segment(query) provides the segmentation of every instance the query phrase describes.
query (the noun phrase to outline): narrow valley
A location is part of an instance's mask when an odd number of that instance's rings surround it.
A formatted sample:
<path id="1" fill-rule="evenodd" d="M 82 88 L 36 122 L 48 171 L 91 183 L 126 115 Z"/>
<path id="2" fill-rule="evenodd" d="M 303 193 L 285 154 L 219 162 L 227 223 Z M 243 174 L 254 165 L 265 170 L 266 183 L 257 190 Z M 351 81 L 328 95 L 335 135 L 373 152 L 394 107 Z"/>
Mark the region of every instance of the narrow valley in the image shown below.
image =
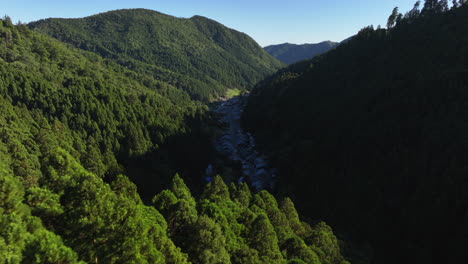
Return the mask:
<path id="1" fill-rule="evenodd" d="M 413 264 L 466 263 L 468 251 L 468 0 L 380 1 L 288 1 L 277 5 L 247 1 L 135 1 L 69 2 L 45 1 L 14 1 L 2 6 L 5 16 L 0 18 L 0 264 L 47 263 L 82 264 L 90 263 L 111 264 Z"/>
<path id="2" fill-rule="evenodd" d="M 260 190 L 273 190 L 278 176 L 278 171 L 270 167 L 266 156 L 258 151 L 253 135 L 243 130 L 240 120 L 247 102 L 248 94 L 244 94 L 228 99 L 223 99 L 213 105 L 211 111 L 215 113 L 218 121 L 222 128 L 222 132 L 216 138 L 214 143 L 216 149 L 219 154 L 223 155 L 236 163 L 239 163 L 241 168 L 238 177 L 238 182 L 248 182 L 253 189 Z"/>

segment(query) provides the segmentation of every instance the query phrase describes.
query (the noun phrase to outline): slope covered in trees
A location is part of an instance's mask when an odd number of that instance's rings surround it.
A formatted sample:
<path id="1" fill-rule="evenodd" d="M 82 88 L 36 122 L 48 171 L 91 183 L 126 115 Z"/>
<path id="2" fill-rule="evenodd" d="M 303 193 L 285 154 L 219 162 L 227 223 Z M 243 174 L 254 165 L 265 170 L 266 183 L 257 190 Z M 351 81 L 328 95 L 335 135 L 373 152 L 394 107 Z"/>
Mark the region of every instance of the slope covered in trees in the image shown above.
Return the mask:
<path id="1" fill-rule="evenodd" d="M 467 259 L 468 215 L 467 179 L 468 129 L 466 118 L 468 114 L 468 5 L 456 2 L 458 8 L 447 9 L 445 1 L 426 1 L 421 11 L 418 3 L 415 8 L 404 15 L 397 13 L 389 18 L 389 29 L 364 28 L 352 39 L 326 54 L 311 60 L 292 65 L 261 82 L 252 92 L 244 117 L 244 124 L 257 135 L 257 139 L 270 156 L 282 175 L 281 191 L 291 194 L 302 212 L 310 212 L 329 222 L 340 231 L 362 241 L 369 240 L 374 250 L 374 263 L 461 263 Z"/>
<path id="2" fill-rule="evenodd" d="M 80 19 L 48 19 L 30 23 L 30 27 L 79 48 L 97 53 L 106 58 L 111 58 L 121 65 L 139 73 L 143 73 L 187 91 L 193 98 L 207 101 L 225 94 L 227 88 L 248 88 L 266 76 L 281 67 L 281 63 L 269 55 L 252 39 L 247 35 L 228 28 L 212 20 L 199 16 L 195 16 L 189 19 L 177 18 L 154 11 L 142 9 L 129 9 L 112 11 Z"/>
<path id="3" fill-rule="evenodd" d="M 251 193 L 245 184 L 227 187 L 219 176 L 205 187 L 201 196 L 197 200 L 179 176 L 173 177 L 171 189 L 163 191 L 154 197 L 154 205 L 144 204 L 134 183 L 120 172 L 126 171 L 123 161 L 149 153 L 174 152 L 178 149 L 159 149 L 174 137 L 189 132 L 191 122 L 203 117 L 205 106 L 195 102 L 183 91 L 146 75 L 129 70 L 95 54 L 68 47 L 56 40 L 33 31 L 24 25 L 14 26 L 6 16 L 0 24 L 0 263 L 240 263 L 322 263 L 338 264 L 347 263 L 341 255 L 339 243 L 328 226 L 322 223 L 311 226 L 301 221 L 290 199 L 286 199 L 279 205 L 269 192 Z M 165 180 L 160 174 L 147 187 L 155 195 Z M 152 160 L 153 166 L 171 166 L 164 159 Z"/>
<path id="4" fill-rule="evenodd" d="M 336 47 L 339 43 L 334 42 L 330 41 L 325 41 L 320 43 L 314 44 L 304 44 L 300 45 L 287 43 L 275 45 L 272 45 L 264 47 L 264 50 L 277 59 L 286 64 L 290 64 L 298 62 L 303 60 L 310 59 L 316 56 L 324 53 Z"/>
<path id="5" fill-rule="evenodd" d="M 0 90 L 2 98 L 8 100 L 15 106 L 20 106 L 37 112 L 50 123 L 60 122 L 66 130 L 70 130 L 73 137 L 73 148 L 80 154 L 79 158 L 84 167 L 102 177 L 106 176 L 110 177 L 130 168 L 129 166 L 121 167 L 131 160 L 153 153 L 164 157 L 179 151 L 172 146 L 165 147 L 175 137 L 192 133 L 194 128 L 191 124 L 202 119 L 205 114 L 206 107 L 191 100 L 187 93 L 170 85 L 143 74 L 128 70 L 111 61 L 103 59 L 95 54 L 67 47 L 58 41 L 32 31 L 25 26 L 13 26 L 9 21 L 4 21 L 1 28 L 0 65 Z M 144 175 L 146 183 L 164 181 L 164 177 L 171 177 L 175 172 L 175 168 L 182 169 L 168 159 L 161 158 L 157 164 L 153 166 L 159 175 Z"/>
<path id="6" fill-rule="evenodd" d="M 254 263 L 338 263 L 342 264 L 347 263 L 341 255 L 340 247 L 336 238 L 329 227 L 322 222 L 312 226 L 301 221 L 292 201 L 288 198 L 279 203 L 267 190 L 256 194 L 250 192 L 247 184 L 243 183 L 237 186 L 233 184 L 226 185 L 218 175 L 205 187 L 200 199 L 195 199 L 180 177 L 176 175 L 173 180 L 171 188 L 163 191 L 153 198 L 154 205 L 164 216 L 168 223 L 168 230 L 175 244 L 181 247 L 183 252 L 187 252 L 190 260 L 194 263 L 206 264 L 213 263 L 237 263 L 241 264 Z"/>

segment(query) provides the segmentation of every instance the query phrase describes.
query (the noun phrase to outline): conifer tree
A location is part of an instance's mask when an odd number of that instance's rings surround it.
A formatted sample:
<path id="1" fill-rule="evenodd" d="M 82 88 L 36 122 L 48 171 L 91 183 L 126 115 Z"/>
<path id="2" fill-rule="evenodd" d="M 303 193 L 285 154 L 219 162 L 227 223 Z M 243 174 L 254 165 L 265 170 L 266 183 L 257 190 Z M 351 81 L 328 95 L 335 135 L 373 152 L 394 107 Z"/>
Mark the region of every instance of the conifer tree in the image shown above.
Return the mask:
<path id="1" fill-rule="evenodd" d="M 199 218 L 194 228 L 192 238 L 192 243 L 189 249 L 189 254 L 194 264 L 216 264 L 220 263 L 227 264 L 231 263 L 230 257 L 226 249 L 226 240 L 221 230 L 220 226 L 207 216 L 202 215 Z"/>
<path id="2" fill-rule="evenodd" d="M 399 13 L 395 21 L 395 25 L 399 25 L 401 22 L 403 18 L 403 14 Z"/>
<path id="3" fill-rule="evenodd" d="M 337 239 L 334 235 L 330 227 L 323 222 L 320 222 L 313 227 L 310 233 L 306 239 L 307 244 L 310 244 L 319 256 L 322 263 L 342 263 L 344 260 L 340 252 L 339 244 Z"/>
<path id="4" fill-rule="evenodd" d="M 175 195 L 172 191 L 168 190 L 164 190 L 160 192 L 160 193 L 153 197 L 152 201 L 155 205 L 156 209 L 166 216 L 167 216 L 172 212 L 173 208 L 173 207 L 178 201 L 177 197 Z"/>
<path id="5" fill-rule="evenodd" d="M 6 15 L 3 17 L 3 20 L 5 24 L 5 26 L 9 27 L 13 26 L 13 21 L 12 23 L 11 17 L 10 17 Z"/>
<path id="6" fill-rule="evenodd" d="M 260 259 L 258 253 L 258 251 L 245 245 L 243 245 L 243 246 L 237 249 L 232 253 L 231 262 L 234 264 L 256 264 L 260 263 Z"/>
<path id="7" fill-rule="evenodd" d="M 230 195 L 228 186 L 224 183 L 223 179 L 218 175 L 216 175 L 212 180 L 210 183 L 208 183 L 204 190 L 202 197 L 209 200 L 216 202 L 221 202 L 230 200 Z"/>
<path id="8" fill-rule="evenodd" d="M 179 175 L 180 174 L 176 174 L 173 179 L 172 182 L 172 186 L 171 190 L 179 200 L 183 200 L 187 201 L 190 206 L 194 208 L 196 207 L 196 203 L 195 200 L 192 195 L 190 190 L 187 186 L 183 180 Z"/>
<path id="9" fill-rule="evenodd" d="M 439 0 L 436 7 L 436 11 L 437 13 L 441 13 L 445 12 L 449 10 L 448 4 L 448 0 Z"/>
<path id="10" fill-rule="evenodd" d="M 406 13 L 404 17 L 407 19 L 411 20 L 416 18 L 421 14 L 420 7 L 421 2 L 419 1 L 417 1 L 414 5 L 412 9 Z"/>
<path id="11" fill-rule="evenodd" d="M 87 146 L 87 150 L 85 153 L 84 157 L 82 159 L 82 163 L 86 169 L 95 174 L 98 176 L 103 177 L 105 173 L 105 166 L 102 161 L 101 159 L 102 155 L 98 147 L 96 140 L 95 140 L 92 136 L 88 138 Z"/>
<path id="12" fill-rule="evenodd" d="M 233 197 L 232 199 L 237 202 L 241 205 L 245 207 L 248 207 L 252 198 L 252 194 L 247 184 L 243 182 L 244 183 L 240 183 L 235 193 L 232 193 Z"/>
<path id="13" fill-rule="evenodd" d="M 438 5 L 438 0 L 425 0 L 425 2 L 423 8 L 421 12 L 421 14 L 425 16 L 430 15 L 436 14 Z"/>
<path id="14" fill-rule="evenodd" d="M 263 263 L 282 263 L 284 260 L 280 252 L 278 245 L 278 239 L 274 229 L 268 218 L 265 214 L 259 214 L 255 220 L 252 224 L 249 236 L 249 242 L 250 246 L 258 251 L 261 259 Z"/>
<path id="15" fill-rule="evenodd" d="M 296 235 L 300 236 L 304 236 L 306 231 L 304 224 L 300 221 L 299 216 L 294 205 L 294 204 L 290 198 L 286 198 L 282 201 L 280 209 L 284 214 L 289 224 L 289 225 Z"/>
<path id="16" fill-rule="evenodd" d="M 390 29 L 395 25 L 396 21 L 397 18 L 399 14 L 398 9 L 398 7 L 395 7 L 392 12 L 392 13 L 389 17 L 387 23 L 387 29 Z"/>
<path id="17" fill-rule="evenodd" d="M 287 259 L 293 260 L 294 259 L 298 259 L 310 264 L 321 264 L 320 260 L 316 253 L 309 247 L 305 244 L 303 240 L 296 236 L 292 236 L 292 237 L 288 239 L 283 243 L 282 242 L 281 250 L 286 252 Z"/>

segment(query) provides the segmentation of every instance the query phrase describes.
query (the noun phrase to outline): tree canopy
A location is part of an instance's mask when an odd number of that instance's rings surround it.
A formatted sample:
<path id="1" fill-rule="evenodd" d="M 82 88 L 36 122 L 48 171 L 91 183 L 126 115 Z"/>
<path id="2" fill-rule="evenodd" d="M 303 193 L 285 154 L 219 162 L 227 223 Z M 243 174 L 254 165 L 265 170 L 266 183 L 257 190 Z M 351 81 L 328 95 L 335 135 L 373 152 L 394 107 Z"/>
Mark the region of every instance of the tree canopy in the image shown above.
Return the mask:
<path id="1" fill-rule="evenodd" d="M 146 188 L 154 195 L 153 204 L 145 204 L 133 180 L 123 174 L 128 168 L 127 160 L 149 153 L 161 153 L 166 142 L 194 128 L 189 124 L 205 113 L 206 106 L 191 99 L 186 92 L 146 74 L 135 72 L 99 55 L 73 48 L 49 37 L 30 30 L 26 25 L 14 25 L 6 18 L 0 21 L 0 263 L 267 263 L 271 260 L 284 263 L 294 255 L 280 251 L 284 236 L 278 236 L 277 230 L 290 229 L 289 225 L 280 226 L 272 219 L 284 217 L 272 195 L 251 193 L 245 184 L 229 188 L 219 176 L 206 186 L 200 197 L 194 197 L 192 191 L 179 174 L 171 178 L 171 188 L 158 192 L 165 182 L 163 176 L 157 175 Z M 321 261 L 326 241 L 312 240 L 315 244 L 305 241 L 315 228 L 295 218 L 295 224 L 310 226 L 299 237 L 302 246 Z M 277 206 L 270 213 L 252 201 L 266 198 L 265 203 Z M 295 215 L 294 205 L 289 201 L 288 214 Z M 156 159 L 156 166 L 171 166 Z M 268 231 L 266 235 L 257 231 L 256 226 Z M 333 263 L 345 263 L 339 250 L 340 258 Z M 295 254 L 294 259 L 303 259 L 301 255 Z M 264 245 L 253 244 L 261 240 Z M 329 229 L 328 236 L 335 237 Z"/>

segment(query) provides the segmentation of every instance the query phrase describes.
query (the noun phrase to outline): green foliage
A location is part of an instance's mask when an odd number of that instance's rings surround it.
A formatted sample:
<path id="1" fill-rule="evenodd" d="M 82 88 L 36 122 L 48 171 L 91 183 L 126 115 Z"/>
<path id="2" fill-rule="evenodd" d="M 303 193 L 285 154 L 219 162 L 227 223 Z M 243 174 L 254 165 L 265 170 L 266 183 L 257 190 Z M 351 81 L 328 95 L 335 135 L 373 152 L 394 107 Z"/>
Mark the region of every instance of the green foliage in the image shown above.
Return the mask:
<path id="1" fill-rule="evenodd" d="M 194 207 L 196 206 L 196 203 L 192 195 L 190 190 L 182 179 L 178 174 L 176 174 L 173 179 L 172 183 L 172 187 L 171 190 L 177 198 L 177 199 L 182 200 L 186 200 L 184 201 L 188 202 L 189 206 Z"/>
<path id="2" fill-rule="evenodd" d="M 159 211 L 164 214 L 168 214 L 174 208 L 172 208 L 178 201 L 178 199 L 172 191 L 168 190 L 163 190 L 163 191 L 156 195 L 152 200 L 155 206 L 158 210 Z"/>
<path id="3" fill-rule="evenodd" d="M 169 225 L 169 232 L 176 245 L 189 254 L 189 260 L 195 263 L 284 263 L 289 260 L 300 261 L 307 263 L 343 263 L 344 259 L 341 255 L 338 242 L 329 227 L 324 224 L 317 225 L 317 230 L 300 220 L 293 203 L 290 199 L 286 199 L 280 211 L 275 197 L 265 191 L 259 193 L 252 196 L 246 184 L 242 182 L 238 187 L 231 186 L 231 190 L 238 193 L 233 195 L 220 176 L 215 177 L 212 182 L 206 185 L 200 200 L 196 200 L 190 195 L 174 195 L 175 190 L 185 190 L 181 193 L 188 193 L 182 180 L 177 174 L 174 178 L 172 190 L 166 190 L 155 196 L 153 200 L 156 206 L 163 214 Z M 196 209 L 190 207 L 188 200 L 196 201 Z M 294 227 L 300 231 L 296 235 Z"/>
<path id="4" fill-rule="evenodd" d="M 140 197 L 138 194 L 136 185 L 132 182 L 126 176 L 122 175 L 118 175 L 111 183 L 110 185 L 112 189 L 117 195 L 132 199 L 133 201 L 137 202 L 141 202 Z"/>
<path id="5" fill-rule="evenodd" d="M 238 203 L 243 207 L 248 207 L 252 198 L 252 195 L 247 183 L 243 182 L 244 183 L 240 183 L 238 187 L 233 191 L 235 192 L 231 192 L 232 198 L 232 200 Z"/>
<path id="6" fill-rule="evenodd" d="M 333 234 L 331 228 L 323 222 L 320 222 L 313 227 L 310 232 L 306 237 L 305 241 L 306 241 L 310 244 L 315 245 L 311 248 L 319 255 L 320 259 L 323 264 L 338 263 L 342 263 L 343 259 L 341 255 L 339 246 L 338 242 L 336 238 Z"/>
<path id="7" fill-rule="evenodd" d="M 159 190 L 154 185 L 141 183 L 165 182 L 165 175 L 147 180 L 148 172 L 129 178 L 121 174 L 136 168 L 128 165 L 139 158 L 158 157 L 149 163 L 168 173 L 176 162 L 170 159 L 178 149 L 171 150 L 168 146 L 179 146 L 174 141 L 188 142 L 183 136 L 200 127 L 207 108 L 202 103 L 191 100 L 187 93 L 146 73 L 157 65 L 131 67 L 119 65 L 126 56 L 122 49 L 117 52 L 123 56 L 115 59 L 112 46 L 104 59 L 95 54 L 69 47 L 57 41 L 30 30 L 24 25 L 15 26 L 6 17 L 0 25 L 0 263 L 106 263 L 169 263 L 174 264 L 205 263 L 284 263 L 292 257 L 307 261 L 312 258 L 306 253 L 315 249 L 339 255 L 328 248 L 338 249 L 330 229 L 324 236 L 307 236 L 311 232 L 297 235 L 299 243 L 309 249 L 294 250 L 295 254 L 282 252 L 281 246 L 294 232 L 286 216 L 279 208 L 275 198 L 267 192 L 253 195 L 246 184 L 231 187 L 232 192 L 218 175 L 207 186 L 198 200 L 180 176 L 175 174 L 170 190 L 162 191 L 153 198 L 154 206 L 145 205 L 140 196 L 142 186 L 153 195 Z M 167 20 L 194 25 L 219 46 L 213 56 L 226 56 L 228 60 L 217 63 L 216 57 L 209 59 L 210 67 L 233 75 L 225 80 L 222 73 L 216 81 L 226 87 L 248 85 L 280 65 L 264 53 L 253 56 L 244 50 L 257 51 L 259 47 L 244 35 L 227 29 L 207 19 L 196 17 L 189 20 Z M 166 67 L 175 67 L 173 73 L 191 77 L 192 69 L 198 69 L 203 78 L 213 78 L 202 70 L 208 65 L 184 69 L 183 63 L 176 60 L 174 66 L 168 58 Z M 129 49 L 129 60 L 144 63 L 145 55 L 135 59 L 136 49 Z M 138 46 L 141 40 L 128 38 L 131 46 Z M 235 57 L 241 60 L 227 67 Z M 93 46 L 92 41 L 81 44 Z M 306 243 L 307 238 L 315 244 Z M 201 80 L 203 85 L 211 83 Z M 189 63 L 203 63 L 197 60 Z"/>
<path id="8" fill-rule="evenodd" d="M 24 249 L 22 263 L 76 263 L 76 253 L 69 248 L 64 246 L 62 242 L 60 237 L 53 233 L 43 228 L 41 228 L 34 232 L 34 235 Z"/>
<path id="9" fill-rule="evenodd" d="M 29 108 L 40 110 L 50 120 L 56 118 L 79 134 L 85 134 L 88 148 L 89 157 L 85 157 L 83 161 L 94 160 L 104 150 L 109 149 L 121 153 L 135 155 L 143 153 L 168 136 L 181 128 L 185 109 L 174 105 L 174 101 L 188 103 L 187 108 L 193 107 L 186 97 L 176 89 L 153 79 L 150 86 L 139 81 L 139 75 L 112 64 L 106 63 L 97 56 L 68 49 L 61 44 L 20 27 L 8 28 L 15 33 L 14 46 L 0 48 L 3 60 L 0 65 L 2 73 L 2 95 L 6 98 L 10 98 L 13 104 L 22 104 Z M 38 45 L 57 55 L 39 54 L 34 50 Z M 16 59 L 12 61 L 4 54 L 11 51 Z M 178 98 L 165 95 L 168 91 Z M 160 113 L 156 115 L 150 115 L 149 112 Z"/>
<path id="10" fill-rule="evenodd" d="M 177 248 L 166 234 L 167 224 L 162 216 L 153 208 L 143 205 L 136 191 L 136 186 L 123 176 L 119 176 L 109 185 L 96 175 L 84 169 L 79 163 L 66 149 L 76 153 L 67 140 L 58 140 L 68 137 L 68 131 L 40 130 L 33 120 L 26 115 L 19 117 L 20 110 L 4 100 L 2 117 L 9 119 L 1 125 L 3 135 L 11 140 L 0 141 L 0 219 L 0 260 L 7 263 L 77 263 L 79 258 L 87 262 L 123 263 L 187 263 L 187 257 Z M 13 176 L 17 164 L 26 167 L 35 161 L 23 158 L 39 150 L 40 164 L 37 172 L 39 176 L 34 186 L 26 187 L 31 183 L 19 175 Z M 8 146 L 14 142 L 15 152 L 11 153 Z M 52 143 L 47 145 L 39 145 L 43 142 Z"/>
<path id="11" fill-rule="evenodd" d="M 132 262 L 140 262 L 145 261 L 155 263 L 161 263 L 165 260 L 160 250 L 156 248 L 156 241 L 166 239 L 164 230 L 158 230 L 158 226 L 154 227 L 155 220 L 152 225 L 150 219 L 158 217 L 150 214 L 140 202 L 123 195 L 119 196 L 112 192 L 109 186 L 103 183 L 101 179 L 86 171 L 70 156 L 59 148 L 52 159 L 56 161 L 56 166 L 48 166 L 48 171 L 44 176 L 47 180 L 54 181 L 59 177 L 64 180 L 58 185 L 54 186 L 54 192 L 62 194 L 61 203 L 64 209 L 65 213 L 54 219 L 52 223 L 55 232 L 61 235 L 85 260 L 90 262 L 96 260 L 112 263 L 117 261 Z"/>
<path id="12" fill-rule="evenodd" d="M 227 90 L 225 95 L 224 96 L 224 97 L 229 99 L 237 96 L 241 95 L 242 91 L 239 89 L 235 88 L 233 89 L 229 89 Z"/>
<path id="13" fill-rule="evenodd" d="M 296 236 L 292 236 L 283 242 L 281 248 L 283 252 L 285 252 L 289 259 L 293 261 L 303 261 L 306 263 L 314 264 L 325 263 L 329 262 L 321 262 L 317 254 L 313 251 L 312 247 L 308 247 L 303 240 Z M 336 264 L 341 262 L 337 261 Z"/>
<path id="14" fill-rule="evenodd" d="M 189 162 L 180 162 L 173 157 L 183 148 L 199 147 L 197 159 L 188 157 L 185 161 L 204 161 L 209 154 L 209 143 L 204 147 L 187 137 L 197 136 L 203 144 L 207 136 L 202 127 L 202 122 L 206 117 L 207 107 L 201 103 L 192 101 L 187 93 L 152 77 L 126 69 L 112 61 L 103 59 L 97 55 L 69 47 L 53 39 L 34 32 L 23 26 L 5 26 L 3 20 L 0 24 L 0 93 L 3 99 L 14 106 L 18 106 L 20 115 L 28 115 L 37 122 L 37 126 L 20 130 L 18 135 L 11 136 L 11 132 L 4 129 L 2 137 L 11 153 L 21 153 L 23 162 L 13 163 L 14 175 L 22 176 L 26 187 L 36 186 L 40 175 L 39 148 L 57 143 L 49 139 L 46 132 L 50 130 L 63 134 L 62 140 L 70 142 L 67 150 L 88 170 L 100 177 L 110 179 L 124 172 L 142 188 L 146 199 L 162 188 L 153 182 L 164 182 L 170 179 L 177 169 L 185 173 L 203 170 L 204 164 L 185 165 Z M 33 143 L 18 145 L 13 138 L 20 140 L 37 132 L 30 129 L 40 129 L 41 145 Z M 149 156 L 161 161 L 144 168 L 143 172 L 135 169 L 143 167 L 134 160 L 143 160 Z M 0 119 L 8 120 L 7 115 L 0 115 Z M 27 148 L 23 151 L 16 151 L 18 148 Z M 181 142 L 179 146 L 175 142 Z"/>
<path id="15" fill-rule="evenodd" d="M 284 214 L 289 226 L 295 234 L 302 237 L 306 234 L 307 230 L 308 229 L 306 225 L 300 221 L 299 216 L 297 212 L 294 204 L 290 198 L 286 198 L 282 201 L 280 209 L 283 214 Z"/>
<path id="16" fill-rule="evenodd" d="M 212 180 L 210 183 L 208 183 L 204 190 L 204 194 L 201 196 L 204 198 L 210 200 L 214 202 L 220 203 L 224 201 L 230 200 L 230 195 L 228 187 L 224 182 L 222 178 L 218 175 L 216 175 Z"/>
<path id="17" fill-rule="evenodd" d="M 78 263 L 76 254 L 68 247 L 64 245 L 60 237 L 50 232 L 43 226 L 38 218 L 31 215 L 31 212 L 27 205 L 23 203 L 25 193 L 21 182 L 10 173 L 12 172 L 2 168 L 0 171 L 0 262 L 5 263 Z"/>
<path id="18" fill-rule="evenodd" d="M 28 194 L 26 199 L 27 203 L 32 209 L 34 214 L 40 216 L 46 222 L 47 219 L 61 214 L 63 213 L 63 209 L 60 203 L 60 195 L 57 194 L 47 189 L 38 187 L 32 187 L 28 189 Z"/>
<path id="19" fill-rule="evenodd" d="M 185 131 L 184 120 L 187 116 L 193 116 L 199 106 L 178 90 L 169 86 L 156 87 L 159 82 L 143 84 L 136 74 L 109 62 L 105 62 L 95 55 L 70 49 L 56 41 L 33 32 L 23 26 L 14 26 L 0 20 L 0 31 L 5 38 L 0 39 L 0 92 L 2 96 L 0 100 L 0 225 L 1 263 L 76 263 L 79 258 L 87 262 L 124 263 L 187 263 L 187 257 L 173 243 L 166 234 L 167 224 L 162 216 L 153 208 L 143 205 L 134 185 L 125 176 L 112 176 L 120 170 L 115 157 L 130 157 L 155 148 L 169 135 Z M 107 175 L 113 188 L 101 179 Z M 181 102 L 188 102 L 186 107 L 175 105 Z"/>
<path id="20" fill-rule="evenodd" d="M 283 257 L 280 252 L 278 244 L 278 239 L 274 229 L 268 218 L 265 214 L 259 214 L 252 224 L 250 232 L 249 243 L 252 248 L 256 249 L 259 253 L 260 258 L 263 263 L 280 263 L 283 261 Z"/>
<path id="21" fill-rule="evenodd" d="M 220 263 L 231 264 L 230 257 L 226 249 L 226 240 L 221 230 L 220 226 L 216 223 L 210 218 L 206 216 L 202 215 L 198 219 L 194 226 L 194 234 L 191 234 L 191 238 L 195 243 L 191 246 L 189 250 L 189 254 L 191 258 L 194 263 L 203 263 L 211 264 Z"/>
<path id="22" fill-rule="evenodd" d="M 465 176 L 468 172 L 464 162 L 468 154 L 466 117 L 468 113 L 467 101 L 468 37 L 468 6 L 463 5 L 444 12 L 435 9 L 442 1 L 426 1 L 423 12 L 419 12 L 419 3 L 389 30 L 366 27 L 350 40 L 331 51 L 312 60 L 292 65 L 261 82 L 252 92 L 243 117 L 245 126 L 254 132 L 261 148 L 266 152 L 283 177 L 278 184 L 281 192 L 293 195 L 300 211 L 314 218 L 325 219 L 341 232 L 360 243 L 369 242 L 373 248 L 374 262 L 384 263 L 447 262 L 462 262 L 466 257 L 466 249 L 462 246 L 465 213 L 468 203 L 463 191 L 468 187 Z M 296 234 L 303 233 L 296 220 L 289 221 Z M 290 220 L 296 217 L 285 208 L 284 212 Z"/>
<path id="23" fill-rule="evenodd" d="M 31 28 L 73 45 L 78 48 L 98 53 L 103 57 L 112 59 L 121 65 L 137 72 L 143 73 L 187 91 L 194 98 L 199 100 L 208 101 L 224 95 L 228 88 L 248 88 L 264 77 L 280 67 L 281 63 L 270 56 L 256 43 L 247 35 L 228 28 L 212 20 L 198 16 L 187 19 L 182 19 L 143 9 L 128 9 L 108 12 L 80 19 L 49 19 L 39 21 L 29 24 Z"/>

